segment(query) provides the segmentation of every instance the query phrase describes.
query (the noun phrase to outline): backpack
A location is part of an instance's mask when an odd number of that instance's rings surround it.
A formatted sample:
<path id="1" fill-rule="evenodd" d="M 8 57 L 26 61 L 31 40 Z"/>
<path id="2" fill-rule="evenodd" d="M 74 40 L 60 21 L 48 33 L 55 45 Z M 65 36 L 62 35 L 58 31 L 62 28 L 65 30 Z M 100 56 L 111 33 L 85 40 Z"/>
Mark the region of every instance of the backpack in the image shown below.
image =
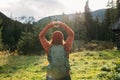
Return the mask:
<path id="1" fill-rule="evenodd" d="M 52 45 L 49 50 L 48 56 L 48 60 L 50 64 L 48 66 L 47 71 L 47 75 L 53 78 L 58 79 L 56 78 L 61 78 L 68 75 L 68 72 L 70 69 L 69 61 L 67 57 L 67 52 L 65 50 L 63 45 Z"/>

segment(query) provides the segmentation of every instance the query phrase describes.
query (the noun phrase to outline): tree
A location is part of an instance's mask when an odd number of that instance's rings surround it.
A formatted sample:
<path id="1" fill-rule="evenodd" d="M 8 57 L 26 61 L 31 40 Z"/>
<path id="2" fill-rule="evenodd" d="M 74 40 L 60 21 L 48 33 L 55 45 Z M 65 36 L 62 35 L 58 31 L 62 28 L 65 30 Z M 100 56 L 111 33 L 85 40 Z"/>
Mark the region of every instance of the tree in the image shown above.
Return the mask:
<path id="1" fill-rule="evenodd" d="M 40 44 L 38 36 L 39 32 L 39 28 L 37 27 L 33 27 L 33 32 L 27 31 L 29 32 L 25 31 L 27 32 L 22 32 L 22 34 L 17 46 L 19 51 L 20 51 L 24 54 L 27 54 L 38 51 L 39 53 L 42 49 L 42 48 Z"/>
<path id="2" fill-rule="evenodd" d="M 68 25 L 70 24 L 69 16 L 63 13 L 62 16 L 62 21 Z"/>
<path id="3" fill-rule="evenodd" d="M 110 24 L 111 22 L 110 27 L 111 25 L 112 24 L 117 20 L 115 20 L 116 18 L 116 11 L 115 2 L 112 0 L 108 0 L 108 2 L 107 7 L 108 7 L 107 11 L 109 15 L 110 19 Z"/>
<path id="4" fill-rule="evenodd" d="M 86 1 L 86 2 L 84 14 L 85 20 L 84 24 L 85 24 L 87 31 L 87 36 L 88 40 L 90 40 L 94 39 L 94 35 L 95 36 L 93 32 L 94 32 L 94 29 L 92 15 L 88 4 L 89 2 L 89 0 Z"/>
<path id="5" fill-rule="evenodd" d="M 95 38 L 93 39 L 98 40 L 100 39 L 101 32 L 101 28 L 100 24 L 101 24 L 97 15 L 96 18 L 93 23 L 95 27 L 94 30 Z"/>
<path id="6" fill-rule="evenodd" d="M 103 28 L 103 30 L 104 36 L 103 34 L 104 40 L 112 40 L 113 35 L 111 29 L 111 27 L 116 20 L 116 10 L 114 5 L 114 1 L 113 0 L 109 0 L 107 5 L 108 9 L 106 9 L 104 21 L 103 19 L 103 26 L 102 24 Z"/>
<path id="7" fill-rule="evenodd" d="M 2 37 L 2 27 L 0 27 L 0 50 L 4 49 L 3 48 Z M 0 25 L 2 23 L 2 19 L 0 19 Z"/>
<path id="8" fill-rule="evenodd" d="M 116 4 L 118 5 L 116 5 L 117 9 L 117 21 L 120 17 L 120 0 L 117 0 Z"/>
<path id="9" fill-rule="evenodd" d="M 74 24 L 74 28 L 75 36 L 75 40 L 82 40 L 80 39 L 86 40 L 86 29 L 84 25 L 84 21 L 81 13 L 79 12 L 80 13 L 76 13 L 74 16 L 73 22 Z"/>

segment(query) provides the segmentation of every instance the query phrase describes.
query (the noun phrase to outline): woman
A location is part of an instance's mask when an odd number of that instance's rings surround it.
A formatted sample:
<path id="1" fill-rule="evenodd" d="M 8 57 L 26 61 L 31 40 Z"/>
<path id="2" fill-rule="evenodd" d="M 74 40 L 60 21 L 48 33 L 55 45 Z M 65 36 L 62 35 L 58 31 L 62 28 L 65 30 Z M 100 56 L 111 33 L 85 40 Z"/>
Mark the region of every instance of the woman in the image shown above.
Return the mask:
<path id="1" fill-rule="evenodd" d="M 41 43 L 47 54 L 49 63 L 51 63 L 48 66 L 46 80 L 71 80 L 71 78 L 69 72 L 70 68 L 68 58 L 69 58 L 69 54 L 72 47 L 72 45 L 74 38 L 74 33 L 71 28 L 64 23 L 59 21 L 60 22 L 56 21 L 52 21 L 54 22 L 51 22 L 45 26 L 45 28 L 40 32 L 39 37 Z M 56 27 L 56 28 L 60 27 L 67 31 L 68 36 L 64 42 L 64 37 L 62 32 L 61 31 L 57 31 L 53 32 L 52 36 L 51 41 L 48 41 L 45 37 L 46 32 L 50 29 L 54 27 Z M 56 26 L 57 24 L 57 27 Z M 64 56 L 65 55 L 67 56 Z"/>

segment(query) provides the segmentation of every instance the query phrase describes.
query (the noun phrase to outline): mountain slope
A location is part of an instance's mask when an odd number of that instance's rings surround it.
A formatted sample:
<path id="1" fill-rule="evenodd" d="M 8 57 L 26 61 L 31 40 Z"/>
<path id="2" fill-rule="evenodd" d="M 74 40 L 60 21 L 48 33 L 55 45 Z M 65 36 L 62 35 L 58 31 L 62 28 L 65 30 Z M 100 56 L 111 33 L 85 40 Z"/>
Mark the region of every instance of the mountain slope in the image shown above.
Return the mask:
<path id="1" fill-rule="evenodd" d="M 32 29 L 31 25 L 24 24 L 20 22 L 16 21 L 13 20 L 7 17 L 7 16 L 0 12 L 0 19 L 2 20 L 2 24 L 1 22 L 0 27 L 2 27 L 2 41 L 5 46 L 6 44 L 5 48 L 7 49 L 11 49 L 9 50 L 12 51 L 17 48 L 17 44 L 21 36 L 22 32 L 26 31 L 25 30 L 25 29 L 30 30 L 32 30 L 31 27 Z"/>
<path id="2" fill-rule="evenodd" d="M 23 24 L 17 21 L 15 21 L 10 18 L 9 18 L 1 12 L 0 13 L 0 19 L 2 19 L 2 23 L 1 26 L 13 26 L 12 23 L 16 22 L 18 24 Z M 7 24 L 8 23 L 10 24 Z"/>
<path id="3" fill-rule="evenodd" d="M 18 17 L 12 17 L 13 20 L 16 20 L 22 23 L 28 24 L 27 23 L 33 24 L 31 23 L 35 22 L 35 18 L 32 16 L 27 16 L 29 17 L 25 16 L 22 16 Z"/>
<path id="4" fill-rule="evenodd" d="M 41 19 L 36 22 L 38 24 L 43 24 L 50 21 L 59 20 L 61 21 L 62 19 L 62 15 L 54 15 L 52 16 L 46 17 Z M 103 9 L 99 9 L 101 10 L 97 10 L 92 12 L 93 19 L 96 19 L 97 16 L 101 22 L 104 18 L 105 12 L 107 10 Z M 69 14 L 66 16 L 68 16 L 70 20 L 72 20 L 75 14 Z M 83 15 L 85 13 L 80 14 Z"/>
<path id="5" fill-rule="evenodd" d="M 107 10 L 103 9 L 101 9 L 99 10 L 93 11 L 92 13 L 93 19 L 96 19 L 97 16 L 101 22 L 104 18 L 105 12 Z"/>

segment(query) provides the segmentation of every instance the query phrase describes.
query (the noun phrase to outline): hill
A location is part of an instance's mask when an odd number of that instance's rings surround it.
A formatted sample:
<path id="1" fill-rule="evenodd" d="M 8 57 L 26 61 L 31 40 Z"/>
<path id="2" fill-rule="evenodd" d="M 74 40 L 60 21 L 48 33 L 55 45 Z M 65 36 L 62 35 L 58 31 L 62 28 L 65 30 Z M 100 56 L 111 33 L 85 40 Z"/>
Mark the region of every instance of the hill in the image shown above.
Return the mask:
<path id="1" fill-rule="evenodd" d="M 16 22 L 16 23 L 21 24 L 20 22 L 12 20 L 13 19 L 9 18 L 1 12 L 0 13 L 0 19 L 2 19 L 2 24 L 1 25 L 3 26 L 7 26 L 8 24 L 5 25 L 5 21 L 6 22 L 10 23 L 10 27 L 11 25 L 11 23 Z"/>
<path id="2" fill-rule="evenodd" d="M 27 16 L 17 17 L 13 18 L 13 20 L 10 18 L 9 18 L 1 12 L 0 13 L 0 18 L 2 18 L 3 22 L 6 22 L 7 19 L 8 24 L 10 22 L 11 23 L 15 22 L 19 24 L 23 24 L 20 22 L 22 22 L 25 23 L 23 22 L 28 23 L 30 21 L 34 22 L 34 18 L 32 17 L 25 17 Z M 54 16 L 45 17 L 37 21 L 36 23 L 40 24 L 41 23 L 47 22 L 49 20 L 53 21 L 54 20 L 62 20 L 62 15 L 52 15 Z M 96 16 L 102 21 L 104 19 L 105 9 L 99 9 L 101 10 L 92 11 L 93 20 L 94 18 L 95 20 Z M 69 18 L 72 19 L 73 19 L 73 18 L 75 14 L 68 14 Z M 6 24 L 2 24 L 3 26 Z M 30 18 L 30 19 L 29 20 L 29 18 Z"/>
<path id="3" fill-rule="evenodd" d="M 61 21 L 64 14 L 60 15 L 55 15 L 47 17 L 41 19 L 36 22 L 38 24 L 44 24 L 44 23 L 49 21 L 60 20 Z M 101 22 L 104 18 L 105 12 L 107 10 L 103 9 L 99 9 L 101 10 L 97 10 L 90 13 L 92 13 L 93 19 L 96 19 L 97 16 Z M 68 16 L 70 20 L 72 20 L 75 14 L 67 14 L 67 16 Z M 80 14 L 83 16 L 84 13 Z"/>
<path id="4" fill-rule="evenodd" d="M 23 23 L 27 24 L 28 23 L 33 24 L 35 22 L 35 18 L 32 16 L 21 16 L 19 17 L 12 17 L 12 19 L 20 22 Z"/>
<path id="5" fill-rule="evenodd" d="M 71 74 L 72 80 L 120 80 L 120 52 L 115 50 L 116 49 L 111 49 L 113 50 L 94 51 L 85 50 L 80 52 L 73 52 L 71 55 L 70 53 L 70 58 Z M 9 55 L 9 53 L 4 52 L 5 55 L 0 55 L 0 80 L 45 80 L 47 65 L 48 65 L 47 58 L 47 57 L 43 55 L 44 56 L 33 55 L 29 56 L 25 56 L 21 55 L 22 56 L 16 55 Z M 0 53 L 4 53 L 2 52 L 0 52 Z"/>
<path id="6" fill-rule="evenodd" d="M 100 9 L 92 12 L 93 19 L 96 19 L 97 16 L 101 22 L 104 18 L 105 12 L 107 10 L 103 9 Z"/>
<path id="7" fill-rule="evenodd" d="M 28 24 L 30 25 L 27 24 L 24 24 L 17 21 L 15 21 L 9 18 L 1 12 L 0 13 L 0 19 L 2 22 L 0 24 L 0 28 L 2 28 L 2 41 L 5 46 L 4 45 L 5 49 L 10 49 L 10 51 L 13 51 L 15 49 L 19 39 L 20 39 L 21 33 L 25 31 L 25 28 L 26 30 L 28 26 L 30 28 L 27 30 L 30 30 L 32 25 Z"/>
<path id="8" fill-rule="evenodd" d="M 12 47 L 14 44 L 14 47 L 17 42 L 20 36 L 21 32 L 21 30 L 24 28 L 20 26 L 23 26 L 23 24 L 17 21 L 15 21 L 7 17 L 7 16 L 0 12 L 0 19 L 2 22 L 1 21 L 0 26 L 2 29 L 2 40 L 3 44 L 8 45 L 6 46 Z M 18 32 L 18 30 L 19 30 L 19 31 Z"/>

